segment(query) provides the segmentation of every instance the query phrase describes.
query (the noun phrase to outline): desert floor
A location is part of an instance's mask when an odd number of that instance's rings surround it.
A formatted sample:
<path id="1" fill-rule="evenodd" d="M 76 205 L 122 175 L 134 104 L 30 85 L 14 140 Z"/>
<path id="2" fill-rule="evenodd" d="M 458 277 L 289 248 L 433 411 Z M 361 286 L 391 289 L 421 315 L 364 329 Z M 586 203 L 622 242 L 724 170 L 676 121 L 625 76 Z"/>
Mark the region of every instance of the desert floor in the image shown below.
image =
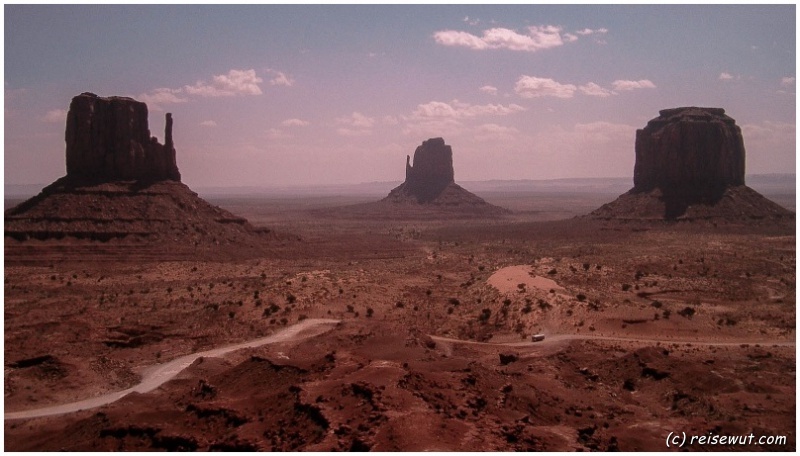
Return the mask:
<path id="1" fill-rule="evenodd" d="M 614 196 L 559 193 L 515 195 L 496 193 L 487 201 L 517 211 L 513 215 L 491 219 L 366 216 L 338 207 L 370 200 L 352 197 L 231 197 L 210 201 L 282 235 L 261 255 L 226 261 L 172 259 L 148 245 L 73 240 L 5 242 L 4 331 L 5 450 L 305 450 L 442 451 L 581 450 L 666 451 L 670 434 L 787 436 L 782 444 L 685 445 L 692 450 L 796 450 L 795 225 L 756 224 L 748 226 L 694 222 L 640 225 L 593 221 L 579 217 Z M 72 413 L 19 419 L 8 414 L 71 403 L 135 387 L 163 363 L 191 354 L 281 333 L 273 342 L 216 356 L 200 356 L 172 379 L 148 392 L 134 392 L 106 405 Z M 531 342 L 534 334 L 545 334 L 542 342 Z"/>

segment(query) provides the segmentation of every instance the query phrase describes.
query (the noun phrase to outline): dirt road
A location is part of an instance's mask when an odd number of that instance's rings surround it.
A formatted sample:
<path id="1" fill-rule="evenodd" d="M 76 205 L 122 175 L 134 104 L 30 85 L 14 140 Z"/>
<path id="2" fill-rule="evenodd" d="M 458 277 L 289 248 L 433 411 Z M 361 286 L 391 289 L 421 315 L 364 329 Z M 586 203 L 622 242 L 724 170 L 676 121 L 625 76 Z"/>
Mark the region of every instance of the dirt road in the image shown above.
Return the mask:
<path id="1" fill-rule="evenodd" d="M 231 352 L 246 348 L 253 348 L 269 344 L 297 341 L 318 335 L 332 328 L 340 320 L 330 319 L 307 319 L 272 335 L 250 341 L 186 355 L 165 363 L 149 367 L 144 371 L 142 382 L 128 389 L 90 398 L 80 401 L 37 409 L 4 413 L 4 420 L 26 419 L 46 416 L 59 415 L 94 408 L 114 402 L 131 393 L 148 393 L 173 378 L 199 358 L 204 357 L 221 357 Z"/>

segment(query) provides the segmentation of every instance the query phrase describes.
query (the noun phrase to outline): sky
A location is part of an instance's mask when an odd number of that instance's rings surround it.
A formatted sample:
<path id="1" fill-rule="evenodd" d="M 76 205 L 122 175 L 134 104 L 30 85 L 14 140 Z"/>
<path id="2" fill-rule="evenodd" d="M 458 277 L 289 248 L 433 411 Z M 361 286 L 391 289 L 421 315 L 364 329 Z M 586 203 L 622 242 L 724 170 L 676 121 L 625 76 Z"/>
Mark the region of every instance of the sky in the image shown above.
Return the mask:
<path id="1" fill-rule="evenodd" d="M 635 133 L 663 109 L 684 106 L 723 107 L 743 130 L 747 174 L 793 173 L 796 166 L 796 10 L 790 4 L 766 6 L 740 5 L 437 5 L 265 5 L 219 6 L 4 5 L 4 184 L 47 184 L 65 174 L 65 118 L 72 97 L 87 91 L 103 96 L 129 96 L 148 104 L 151 134 L 163 142 L 164 114 L 173 112 L 177 161 L 185 184 L 201 187 L 324 185 L 404 180 L 406 159 L 426 138 L 441 137 L 452 146 L 456 181 L 621 177 L 633 177 Z"/>

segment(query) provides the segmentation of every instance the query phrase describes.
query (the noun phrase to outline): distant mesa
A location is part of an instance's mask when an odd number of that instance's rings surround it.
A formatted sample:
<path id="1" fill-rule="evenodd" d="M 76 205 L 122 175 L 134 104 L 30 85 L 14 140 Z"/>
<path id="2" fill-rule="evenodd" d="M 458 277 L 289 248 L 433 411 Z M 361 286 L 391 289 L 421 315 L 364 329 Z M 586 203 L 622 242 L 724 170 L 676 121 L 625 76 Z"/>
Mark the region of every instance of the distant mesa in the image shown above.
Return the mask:
<path id="1" fill-rule="evenodd" d="M 455 184 L 452 151 L 451 146 L 446 145 L 443 138 L 432 138 L 425 141 L 415 149 L 413 167 L 411 163 L 411 157 L 407 156 L 406 165 L 405 182 L 390 193 L 390 198 L 394 195 L 399 198 L 411 197 L 420 203 L 427 203 L 435 200 L 450 184 Z"/>
<path id="2" fill-rule="evenodd" d="M 682 107 L 661 110 L 658 117 L 650 120 L 645 128 L 637 130 L 635 145 L 634 187 L 614 201 L 601 207 L 590 214 L 592 218 L 611 219 L 652 219 L 675 220 L 710 219 L 755 219 L 793 217 L 793 213 L 764 197 L 745 185 L 745 149 L 741 130 L 722 108 Z"/>
<path id="3" fill-rule="evenodd" d="M 414 150 L 413 166 L 409 155 L 406 161 L 406 177 L 404 183 L 392 190 L 382 202 L 397 204 L 445 208 L 457 210 L 475 211 L 481 213 L 508 213 L 508 210 L 490 204 L 456 184 L 454 178 L 453 155 L 451 146 L 446 145 L 443 138 L 431 138 L 424 142 Z"/>
<path id="4" fill-rule="evenodd" d="M 84 93 L 73 98 L 67 118 L 65 138 L 67 174 L 42 190 L 40 194 L 5 212 L 5 238 L 17 241 L 75 239 L 94 241 L 123 240 L 127 243 L 159 244 L 154 253 L 167 253 L 174 250 L 193 255 L 198 249 L 228 245 L 244 245 L 246 251 L 261 241 L 268 230 L 253 227 L 244 219 L 206 202 L 181 182 L 172 135 L 173 122 L 171 114 L 166 114 L 165 140 L 163 145 L 149 133 L 147 104 L 125 97 L 100 97 L 91 93 Z M 9 242 L 6 242 L 6 258 L 9 257 Z"/>

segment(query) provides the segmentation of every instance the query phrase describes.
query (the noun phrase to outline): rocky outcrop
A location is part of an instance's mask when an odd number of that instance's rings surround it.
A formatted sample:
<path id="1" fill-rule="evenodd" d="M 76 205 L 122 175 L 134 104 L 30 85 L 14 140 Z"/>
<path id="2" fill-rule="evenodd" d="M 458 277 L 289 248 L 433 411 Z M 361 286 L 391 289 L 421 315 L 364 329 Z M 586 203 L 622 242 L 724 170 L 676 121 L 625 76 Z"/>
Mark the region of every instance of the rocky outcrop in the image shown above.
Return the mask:
<path id="1" fill-rule="evenodd" d="M 414 152 L 414 167 L 410 163 L 407 155 L 406 176 L 406 183 L 411 193 L 417 195 L 420 201 L 434 199 L 446 187 L 454 182 L 454 172 L 451 146 L 445 144 L 443 138 L 433 138 L 423 142 Z"/>
<path id="2" fill-rule="evenodd" d="M 745 186 L 745 149 L 741 131 L 732 118 L 726 115 L 723 108 L 682 107 L 663 110 L 642 129 L 637 130 L 635 148 L 634 187 L 613 202 L 605 205 L 590 214 L 592 217 L 606 219 L 659 219 L 663 220 L 716 219 L 770 219 L 792 217 L 792 213 Z"/>
<path id="3" fill-rule="evenodd" d="M 165 143 L 161 144 L 149 134 L 146 104 L 129 98 L 119 97 L 101 98 L 89 92 L 73 98 L 67 120 L 66 135 L 67 175 L 44 188 L 39 195 L 5 211 L 6 259 L 14 261 L 37 261 L 34 257 L 49 258 L 53 251 L 71 251 L 82 249 L 75 257 L 108 255 L 116 261 L 126 258 L 186 258 L 201 255 L 255 255 L 276 235 L 267 229 L 252 226 L 248 221 L 205 201 L 180 181 L 172 135 L 172 115 L 166 114 Z M 60 245 L 65 237 L 71 240 Z"/>
<path id="4" fill-rule="evenodd" d="M 454 172 L 451 146 L 445 144 L 444 138 L 433 138 L 425 141 L 415 149 L 413 167 L 410 162 L 410 156 L 407 156 L 406 169 L 406 178 L 402 187 L 405 194 L 415 197 L 419 203 L 430 202 L 440 195 L 447 186 L 454 183 Z"/>
<path id="5" fill-rule="evenodd" d="M 376 203 L 353 206 L 350 214 L 356 216 L 373 217 L 390 215 L 396 218 L 439 218 L 443 216 L 474 217 L 495 216 L 510 213 L 508 210 L 488 203 L 455 183 L 454 177 L 453 154 L 451 146 L 447 145 L 442 137 L 428 139 L 415 149 L 413 164 L 409 155 L 406 161 L 406 179 L 401 185 L 393 189 L 386 198 Z"/>
<path id="6" fill-rule="evenodd" d="M 713 108 L 683 107 L 660 111 L 660 116 L 649 121 L 646 127 L 637 131 L 635 147 L 636 159 L 634 171 L 634 190 L 641 192 L 648 192 L 656 188 L 691 202 L 708 201 L 718 198 L 725 189 L 732 186 L 744 185 L 745 159 L 745 150 L 741 131 L 732 118 L 726 115 L 724 109 Z"/>
<path id="7" fill-rule="evenodd" d="M 176 154 L 172 140 L 172 115 L 166 113 L 165 144 L 161 145 L 155 137 L 151 137 L 148 125 L 148 110 L 146 104 L 127 97 L 100 97 L 89 92 L 73 97 L 68 114 L 65 137 L 67 177 L 73 180 L 94 183 L 132 180 L 154 182 L 167 180 L 180 181 L 181 177 L 176 162 Z"/>

